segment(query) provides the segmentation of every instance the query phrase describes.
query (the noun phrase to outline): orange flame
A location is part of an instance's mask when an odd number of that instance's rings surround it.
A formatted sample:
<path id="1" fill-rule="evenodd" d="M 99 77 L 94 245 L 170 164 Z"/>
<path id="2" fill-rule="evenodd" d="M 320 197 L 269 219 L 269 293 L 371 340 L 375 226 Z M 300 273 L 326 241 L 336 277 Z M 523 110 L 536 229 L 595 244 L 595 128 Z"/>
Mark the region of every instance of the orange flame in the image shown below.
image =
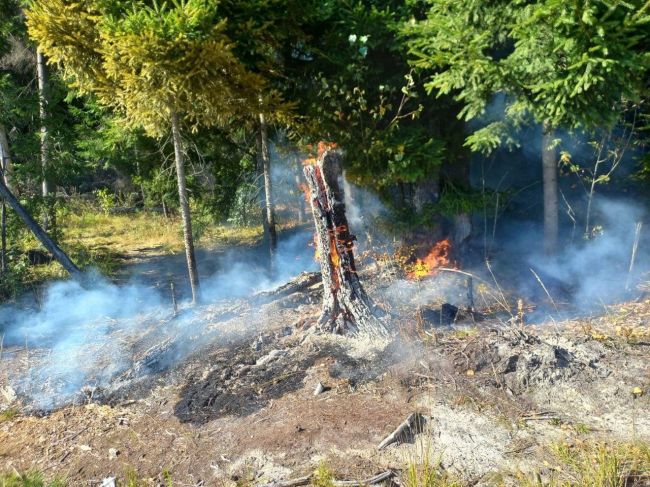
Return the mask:
<path id="1" fill-rule="evenodd" d="M 340 266 L 340 262 L 341 262 L 340 258 L 336 244 L 336 237 L 332 235 L 330 237 L 330 255 L 332 264 L 335 268 Z"/>
<path id="2" fill-rule="evenodd" d="M 316 148 L 317 150 L 315 157 L 312 152 L 312 155 L 302 161 L 302 164 L 306 166 L 311 165 L 316 165 L 318 159 L 325 151 L 335 149 L 338 147 L 336 143 L 333 142 L 319 141 Z M 312 144 L 307 145 L 307 149 L 311 152 L 313 148 Z"/>
<path id="3" fill-rule="evenodd" d="M 451 249 L 451 245 L 450 240 L 446 239 L 436 243 L 432 248 L 427 256 L 423 259 L 417 259 L 416 263 L 411 266 L 411 271 L 407 273 L 408 279 L 421 279 L 425 277 L 435 275 L 439 267 L 449 266 L 451 263 L 449 256 Z"/>
<path id="4" fill-rule="evenodd" d="M 325 151 L 337 148 L 337 144 L 333 142 L 320 141 L 318 144 L 317 149 L 317 154 L 319 158 Z"/>

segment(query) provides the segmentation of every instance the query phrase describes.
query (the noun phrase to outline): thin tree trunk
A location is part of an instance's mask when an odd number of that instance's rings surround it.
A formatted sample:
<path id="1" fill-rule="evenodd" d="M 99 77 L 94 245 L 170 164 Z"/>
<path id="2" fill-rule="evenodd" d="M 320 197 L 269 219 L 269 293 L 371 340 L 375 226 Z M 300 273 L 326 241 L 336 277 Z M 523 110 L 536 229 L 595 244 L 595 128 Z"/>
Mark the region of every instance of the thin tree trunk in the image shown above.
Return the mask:
<path id="1" fill-rule="evenodd" d="M 0 162 L 3 166 L 4 172 L 4 182 L 9 189 L 12 189 L 11 182 L 13 171 L 13 166 L 9 146 L 6 129 L 4 125 L 0 124 Z"/>
<path id="2" fill-rule="evenodd" d="M 323 286 L 323 304 L 322 313 L 318 321 L 321 328 L 338 333 L 349 331 L 358 331 L 371 336 L 388 336 L 387 327 L 378 316 L 378 310 L 367 295 L 358 276 L 354 259 L 353 244 L 355 238 L 350 232 L 345 210 L 344 195 L 339 184 L 341 173 L 341 155 L 335 151 L 327 150 L 319 157 L 317 165 L 305 166 L 304 171 L 310 193 L 310 200 L 316 231 L 316 241 L 320 264 Z"/>
<path id="3" fill-rule="evenodd" d="M 0 274 L 3 274 L 7 272 L 7 256 L 6 233 L 6 203 L 3 197 L 1 202 L 0 209 Z"/>
<path id="4" fill-rule="evenodd" d="M 141 170 L 139 158 L 139 152 L 137 146 L 137 141 L 134 146 L 134 156 L 136 167 L 136 172 L 139 179 L 139 187 L 141 195 L 143 208 L 145 207 L 145 193 Z"/>
<path id="5" fill-rule="evenodd" d="M 259 147 L 261 163 L 264 181 L 264 196 L 265 194 L 264 208 L 265 228 L 268 232 L 268 242 L 271 262 L 272 266 L 277 246 L 277 234 L 272 193 L 271 168 L 271 164 L 268 143 L 268 134 L 266 121 L 263 113 L 259 113 L 260 130 L 259 131 Z"/>
<path id="6" fill-rule="evenodd" d="M 179 196 L 183 229 L 185 250 L 193 302 L 196 303 L 199 298 L 199 283 L 192 231 L 190 210 L 186 184 L 186 180 L 179 123 L 178 115 L 172 111 L 172 131 Z"/>
<path id="7" fill-rule="evenodd" d="M 8 189 L 10 188 L 9 181 L 10 181 L 11 161 L 8 142 L 5 127 L 0 123 L 0 177 Z M 4 274 L 7 270 L 7 247 L 6 236 L 7 232 L 6 223 L 6 201 L 2 197 L 0 205 L 0 273 Z"/>
<path id="8" fill-rule="evenodd" d="M 37 70 L 39 101 L 39 111 L 41 124 L 40 135 L 41 166 L 42 172 L 42 195 L 45 201 L 46 209 L 43 218 L 43 227 L 47 231 L 50 219 L 51 207 L 50 194 L 51 190 L 48 175 L 50 160 L 50 146 L 49 133 L 47 125 L 48 111 L 50 101 L 49 99 L 48 74 L 45 59 L 40 49 L 37 49 Z"/>
<path id="9" fill-rule="evenodd" d="M 558 245 L 559 225 L 558 171 L 557 164 L 557 155 L 553 143 L 555 136 L 554 129 L 545 123 L 543 128 L 542 149 L 543 183 L 544 205 L 544 250 L 547 255 L 552 255 L 556 253 Z"/>
<path id="10" fill-rule="evenodd" d="M 0 196 L 4 198 L 9 205 L 19 216 L 34 235 L 71 276 L 75 278 L 81 278 L 82 274 L 80 270 L 60 248 L 56 244 L 22 206 L 0 178 Z"/>
<path id="11" fill-rule="evenodd" d="M 7 269 L 7 264 L 6 260 L 7 258 L 6 235 L 6 203 L 4 198 L 2 198 L 0 204 L 0 274 L 6 273 Z M 0 148 L 0 180 L 1 178 L 6 186 L 4 153 Z"/>

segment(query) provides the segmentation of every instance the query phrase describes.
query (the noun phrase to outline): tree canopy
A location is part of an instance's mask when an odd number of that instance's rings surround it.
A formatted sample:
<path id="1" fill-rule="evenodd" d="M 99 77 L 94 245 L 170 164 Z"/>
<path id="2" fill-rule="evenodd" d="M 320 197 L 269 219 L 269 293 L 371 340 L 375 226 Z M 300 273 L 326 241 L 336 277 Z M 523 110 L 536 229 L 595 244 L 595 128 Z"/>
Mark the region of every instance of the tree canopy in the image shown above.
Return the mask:
<path id="1" fill-rule="evenodd" d="M 217 2 L 208 0 L 177 0 L 171 5 L 144 2 L 55 0 L 44 2 L 34 2 L 27 14 L 27 22 L 31 35 L 53 62 L 59 64 L 79 92 L 96 95 L 100 102 L 119 111 L 130 125 L 143 127 L 149 134 L 159 136 L 168 130 L 172 112 L 178 113 L 195 130 L 199 127 L 226 123 L 233 117 L 244 117 L 257 102 L 257 94 L 262 90 L 263 82 L 261 78 L 245 69 L 232 52 L 232 43 L 225 33 L 225 20 L 219 18 Z"/>
<path id="2" fill-rule="evenodd" d="M 626 99 L 638 99 L 646 81 L 650 60 L 647 50 L 650 34 L 650 14 L 646 1 L 612 2 L 607 0 L 575 1 L 546 0 L 537 2 L 509 1 L 440 0 L 431 3 L 424 19 L 413 18 L 405 28 L 414 65 L 429 72 L 427 90 L 442 95 L 451 94 L 464 105 L 459 115 L 468 121 L 484 115 L 495 95 L 502 94 L 507 100 L 504 120 L 495 121 L 469 138 L 472 149 L 489 151 L 508 139 L 508 125 L 522 125 L 530 116 L 539 123 L 546 123 L 554 127 L 590 129 L 615 122 L 617 118 L 616 106 Z"/>

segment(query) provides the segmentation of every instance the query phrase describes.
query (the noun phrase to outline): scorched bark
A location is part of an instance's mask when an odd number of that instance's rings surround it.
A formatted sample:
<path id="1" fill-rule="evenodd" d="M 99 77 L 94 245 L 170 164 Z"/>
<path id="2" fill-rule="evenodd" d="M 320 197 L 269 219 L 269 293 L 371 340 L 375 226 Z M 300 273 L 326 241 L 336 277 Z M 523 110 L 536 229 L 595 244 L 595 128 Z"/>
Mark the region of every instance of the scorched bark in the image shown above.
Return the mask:
<path id="1" fill-rule="evenodd" d="M 321 269 L 323 288 L 323 308 L 318 324 L 325 330 L 340 333 L 347 331 L 356 331 L 373 336 L 388 336 L 388 331 L 384 323 L 379 317 L 379 311 L 367 295 L 358 277 L 353 252 L 353 242 L 355 238 L 350 232 L 345 212 L 344 196 L 339 181 L 342 171 L 341 156 L 339 152 L 332 150 L 325 150 L 320 156 L 316 164 L 305 166 L 304 171 L 310 193 L 310 200 L 316 231 L 316 243 Z"/>

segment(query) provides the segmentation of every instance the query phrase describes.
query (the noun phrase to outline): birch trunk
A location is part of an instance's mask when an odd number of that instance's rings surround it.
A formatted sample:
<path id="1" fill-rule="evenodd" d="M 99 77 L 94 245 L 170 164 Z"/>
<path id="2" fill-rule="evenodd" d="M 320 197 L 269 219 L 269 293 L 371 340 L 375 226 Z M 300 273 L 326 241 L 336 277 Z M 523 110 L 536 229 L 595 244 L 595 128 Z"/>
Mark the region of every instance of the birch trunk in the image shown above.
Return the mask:
<path id="1" fill-rule="evenodd" d="M 49 133 L 47 125 L 48 112 L 50 100 L 49 99 L 48 74 L 45 59 L 40 49 L 37 49 L 37 70 L 39 101 L 39 112 L 41 124 L 40 135 L 41 166 L 42 174 L 42 194 L 46 206 L 46 210 L 43 216 L 43 227 L 47 231 L 49 224 L 51 209 L 50 195 L 51 191 L 48 175 L 50 160 L 50 146 Z"/>
<path id="2" fill-rule="evenodd" d="M 193 303 L 197 302 L 199 298 L 199 283 L 192 232 L 191 219 L 189 203 L 187 192 L 185 171 L 182 150 L 182 143 L 178 115 L 172 111 L 172 132 L 178 187 L 181 215 L 183 227 L 184 243 Z"/>
<path id="3" fill-rule="evenodd" d="M 4 125 L 0 124 L 0 163 L 3 167 L 4 171 L 4 181 L 8 189 L 12 189 L 11 182 L 13 171 L 13 167 L 6 129 Z"/>

